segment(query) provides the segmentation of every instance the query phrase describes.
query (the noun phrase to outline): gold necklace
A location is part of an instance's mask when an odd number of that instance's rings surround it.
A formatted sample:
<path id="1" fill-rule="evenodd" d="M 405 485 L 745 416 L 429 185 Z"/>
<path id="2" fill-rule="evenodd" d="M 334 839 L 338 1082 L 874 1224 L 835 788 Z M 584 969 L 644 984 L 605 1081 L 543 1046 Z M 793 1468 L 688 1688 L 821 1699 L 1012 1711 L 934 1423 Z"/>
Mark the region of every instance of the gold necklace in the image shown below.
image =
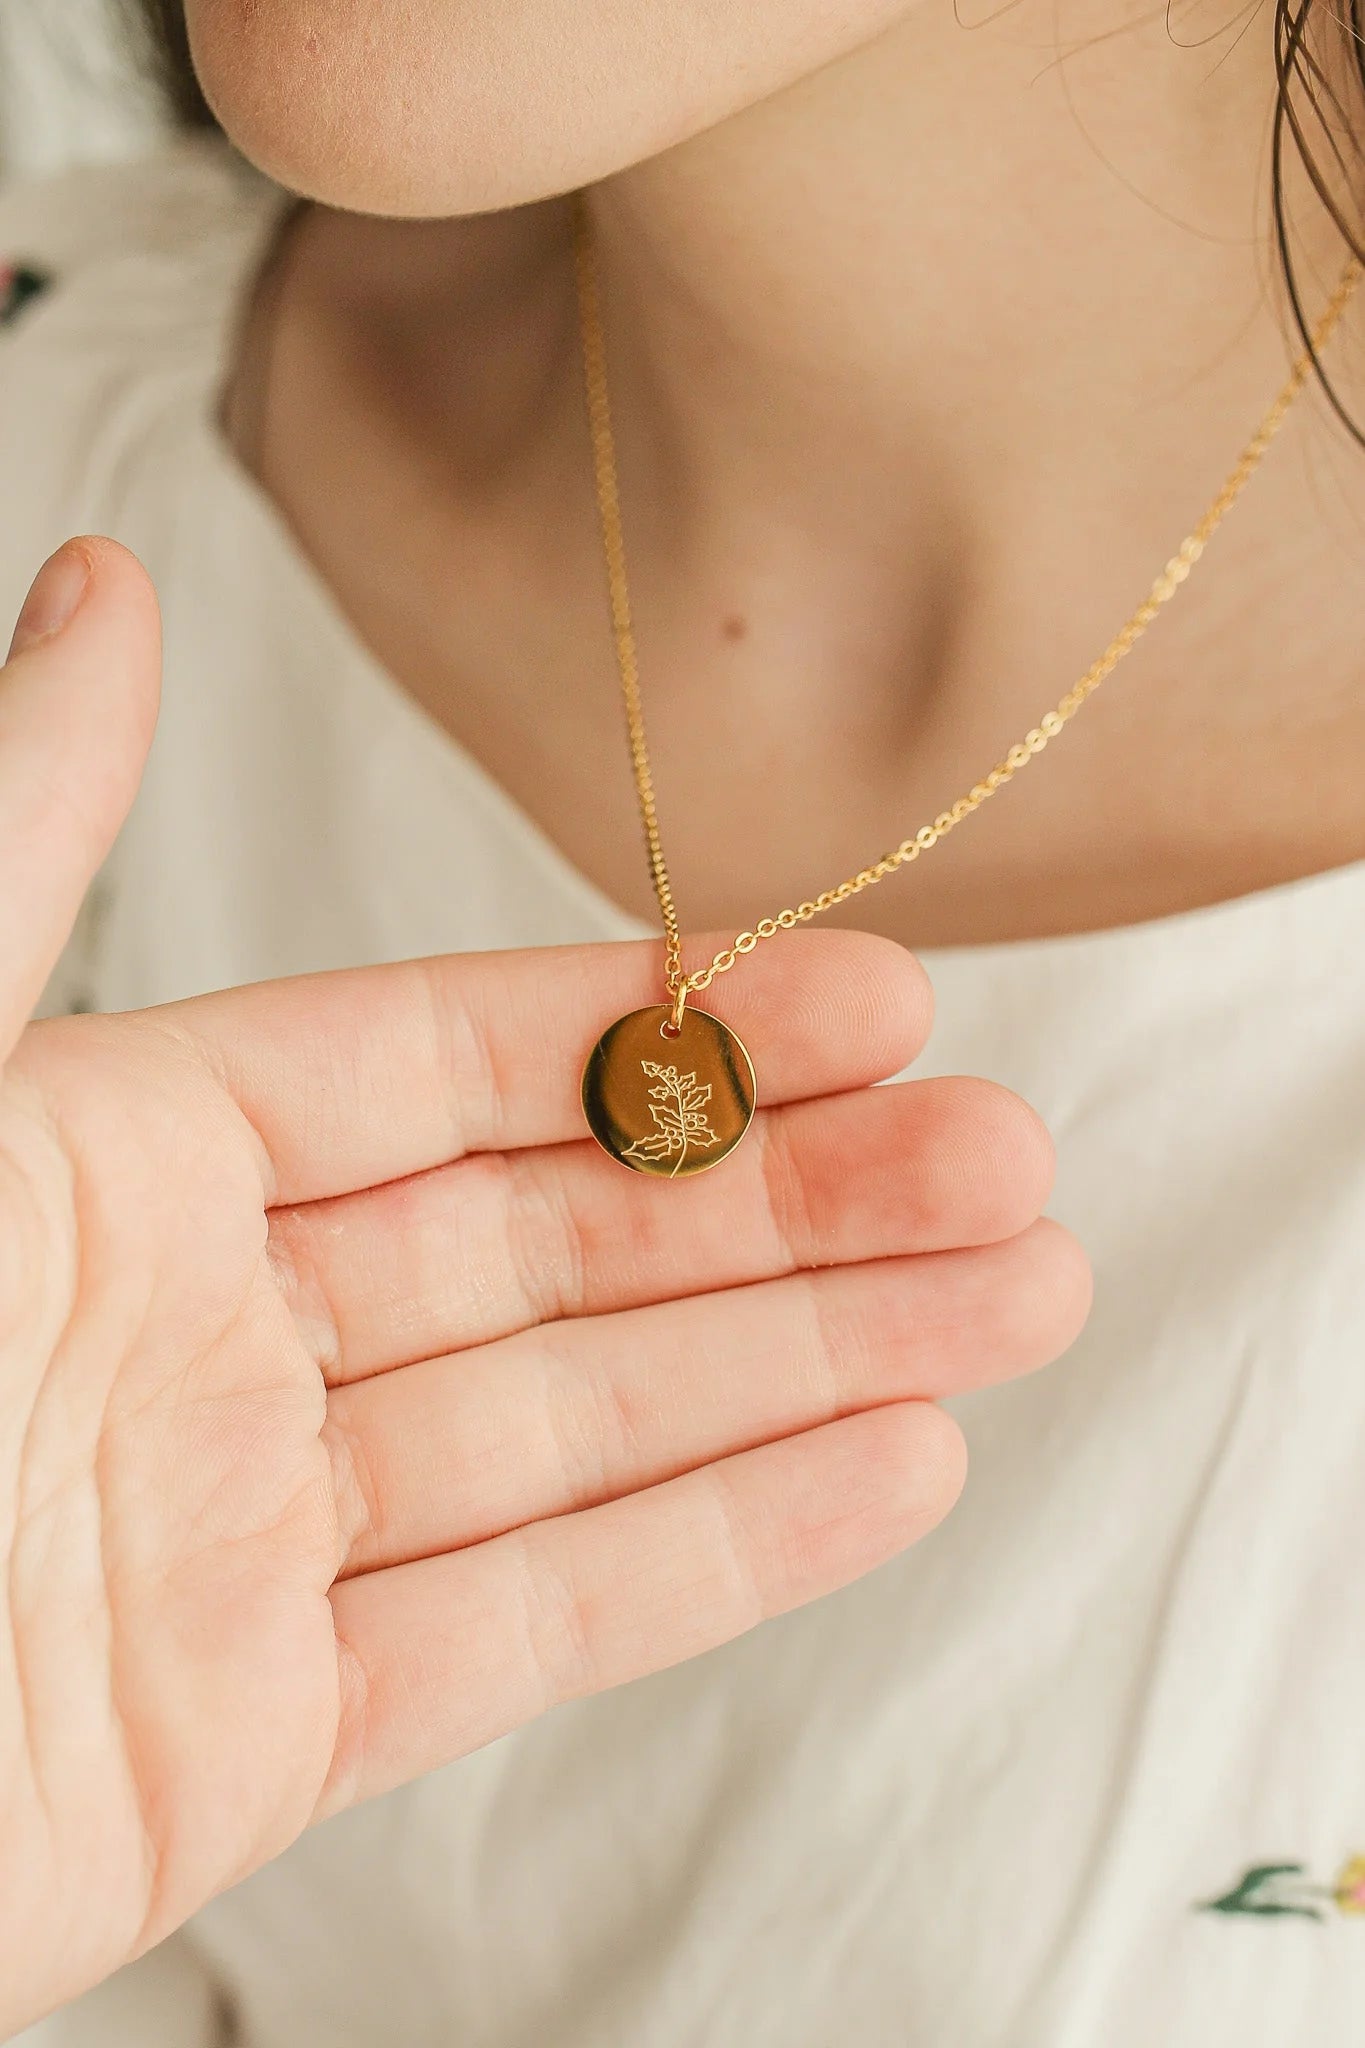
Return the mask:
<path id="1" fill-rule="evenodd" d="M 1350 260 L 1304 351 L 1208 508 L 1100 656 L 1053 708 L 963 796 L 870 866 L 740 934 L 705 966 L 684 973 L 681 934 L 661 837 L 645 727 L 626 563 L 595 244 L 585 195 L 575 196 L 574 249 L 584 379 L 613 632 L 634 777 L 652 881 L 664 929 L 667 1002 L 632 1012 L 607 1028 L 589 1056 L 582 1082 L 583 1109 L 592 1135 L 612 1157 L 639 1172 L 664 1177 L 688 1176 L 718 1163 L 740 1142 L 754 1113 L 756 1090 L 752 1061 L 736 1034 L 718 1018 L 689 1005 L 689 997 L 705 989 L 759 943 L 843 903 L 924 855 L 1046 749 L 1137 643 L 1185 581 L 1256 471 L 1313 371 L 1315 356 L 1329 341 L 1363 272 L 1359 262 Z"/>

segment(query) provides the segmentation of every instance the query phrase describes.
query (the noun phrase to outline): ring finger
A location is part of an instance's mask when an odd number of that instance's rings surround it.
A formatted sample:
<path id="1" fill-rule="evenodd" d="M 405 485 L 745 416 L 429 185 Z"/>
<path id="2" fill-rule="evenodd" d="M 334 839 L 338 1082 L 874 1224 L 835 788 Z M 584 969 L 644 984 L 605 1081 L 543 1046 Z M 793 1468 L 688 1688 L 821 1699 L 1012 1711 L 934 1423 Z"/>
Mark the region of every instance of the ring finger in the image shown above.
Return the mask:
<path id="1" fill-rule="evenodd" d="M 450 1357 L 412 1366 L 333 1391 L 325 1431 L 336 1475 L 348 1575 L 466 1546 L 526 1524 L 621 1497 L 734 1453 L 869 1408 L 913 1398 L 937 1398 L 1042 1366 L 1072 1342 L 1089 1304 L 1089 1279 L 1080 1249 L 1061 1227 L 1043 1221 L 1001 1245 L 823 1270 L 636 1310 L 551 1325 Z"/>

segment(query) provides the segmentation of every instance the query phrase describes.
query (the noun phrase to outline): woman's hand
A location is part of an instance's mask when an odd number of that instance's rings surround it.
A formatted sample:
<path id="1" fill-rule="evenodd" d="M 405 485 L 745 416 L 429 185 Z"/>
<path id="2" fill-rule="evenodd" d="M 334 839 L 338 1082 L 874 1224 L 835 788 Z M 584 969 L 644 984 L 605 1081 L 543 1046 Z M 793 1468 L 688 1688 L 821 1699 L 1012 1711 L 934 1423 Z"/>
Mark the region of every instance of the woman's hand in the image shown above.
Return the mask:
<path id="1" fill-rule="evenodd" d="M 157 611 L 138 565 L 108 542 L 78 542 L 53 558 L 0 683 L 0 1921 L 0 2034 L 130 1959 L 325 1814 L 468 1751 L 560 1702 L 668 1665 L 849 1580 L 916 1539 L 949 1509 L 963 1478 L 962 1442 L 933 1399 L 1041 1364 L 1071 1341 L 1087 1303 L 1084 1262 L 1063 1231 L 1035 1221 L 1049 1185 L 1049 1145 L 1029 1110 L 984 1082 L 939 1081 L 866 1091 L 917 1053 L 929 1021 L 923 976 L 897 948 L 848 934 L 794 935 L 753 958 L 726 988 L 726 1010 L 754 1051 L 765 1103 L 743 1148 L 716 1173 L 683 1185 L 630 1177 L 580 1135 L 577 1072 L 600 1026 L 655 992 L 657 949 L 626 946 L 459 958 L 264 985 L 136 1015 L 24 1023 L 133 791 L 155 714 Z M 63 577 L 75 616 L 56 625 Z"/>

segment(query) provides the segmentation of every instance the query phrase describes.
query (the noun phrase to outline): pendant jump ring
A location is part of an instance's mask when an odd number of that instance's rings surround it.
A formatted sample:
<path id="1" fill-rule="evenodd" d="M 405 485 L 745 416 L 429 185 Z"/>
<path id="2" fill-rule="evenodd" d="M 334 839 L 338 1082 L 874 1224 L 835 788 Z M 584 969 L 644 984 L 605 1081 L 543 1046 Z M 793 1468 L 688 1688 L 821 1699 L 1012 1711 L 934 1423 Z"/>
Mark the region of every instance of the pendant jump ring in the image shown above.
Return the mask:
<path id="1" fill-rule="evenodd" d="M 675 998 L 670 1022 L 672 1035 L 678 1035 L 681 1031 L 685 1007 L 689 990 L 685 981 L 675 991 Z"/>

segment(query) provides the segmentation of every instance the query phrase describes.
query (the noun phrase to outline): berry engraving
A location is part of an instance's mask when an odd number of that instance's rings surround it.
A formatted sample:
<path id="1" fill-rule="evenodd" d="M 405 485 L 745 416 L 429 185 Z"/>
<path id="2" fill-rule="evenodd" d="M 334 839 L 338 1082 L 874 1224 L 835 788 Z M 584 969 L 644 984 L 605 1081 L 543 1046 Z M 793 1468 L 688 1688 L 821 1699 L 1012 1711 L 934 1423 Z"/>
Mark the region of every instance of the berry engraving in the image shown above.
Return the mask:
<path id="1" fill-rule="evenodd" d="M 625 1159 L 656 1161 L 673 1160 L 671 1178 L 680 1170 L 690 1149 L 706 1149 L 720 1141 L 711 1128 L 704 1109 L 712 1094 L 711 1083 L 699 1083 L 695 1072 L 680 1075 L 676 1067 L 646 1060 L 640 1063 L 645 1074 L 655 1081 L 648 1091 L 650 1111 L 656 1130 L 633 1143 L 624 1154 Z"/>

